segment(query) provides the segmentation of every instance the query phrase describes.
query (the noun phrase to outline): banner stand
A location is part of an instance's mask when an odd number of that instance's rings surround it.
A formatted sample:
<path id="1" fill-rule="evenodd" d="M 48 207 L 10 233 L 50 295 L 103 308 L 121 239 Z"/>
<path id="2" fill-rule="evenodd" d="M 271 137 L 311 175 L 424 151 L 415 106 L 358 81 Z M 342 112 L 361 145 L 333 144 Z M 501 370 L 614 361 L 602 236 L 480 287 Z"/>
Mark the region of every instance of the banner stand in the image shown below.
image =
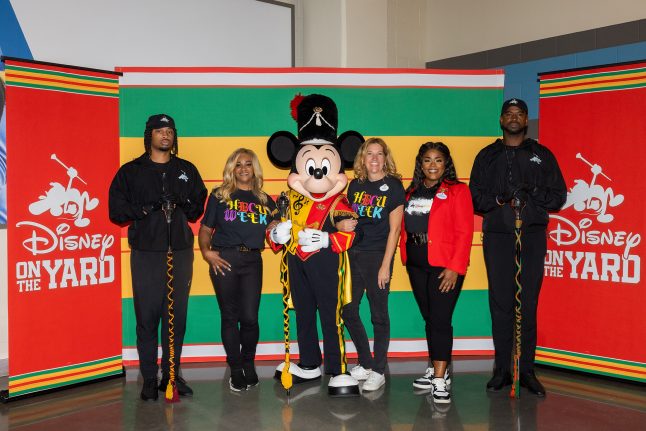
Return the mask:
<path id="1" fill-rule="evenodd" d="M 643 238 L 646 233 L 645 183 L 639 180 L 646 155 L 646 124 L 642 120 L 646 114 L 646 60 L 631 62 L 539 73 L 540 141 L 553 151 L 564 175 L 568 190 L 566 203 L 560 211 L 550 215 L 547 252 L 545 259 L 544 280 L 538 312 L 538 335 L 535 363 L 646 384 L 646 321 L 643 317 L 646 306 L 646 284 L 641 279 L 641 260 L 646 254 Z"/>
<path id="2" fill-rule="evenodd" d="M 110 222 L 108 215 L 108 191 L 111 179 L 119 166 L 119 73 L 81 67 L 7 57 L 2 57 L 5 67 L 6 100 L 7 210 L 8 366 L 8 388 L 0 394 L 2 402 L 124 375 L 122 351 L 120 228 Z"/>

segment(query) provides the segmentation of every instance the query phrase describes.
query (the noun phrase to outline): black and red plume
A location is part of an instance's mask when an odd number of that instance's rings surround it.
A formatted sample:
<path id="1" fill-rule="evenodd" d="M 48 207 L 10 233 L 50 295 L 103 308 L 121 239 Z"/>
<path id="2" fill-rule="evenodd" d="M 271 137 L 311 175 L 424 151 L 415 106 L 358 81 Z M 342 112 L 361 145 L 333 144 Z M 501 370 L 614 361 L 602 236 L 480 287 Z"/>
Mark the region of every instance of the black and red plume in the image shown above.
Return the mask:
<path id="1" fill-rule="evenodd" d="M 304 96 L 300 93 L 298 93 L 291 101 L 290 103 L 291 113 L 292 118 L 296 121 L 298 121 L 298 107 L 305 96 Z"/>

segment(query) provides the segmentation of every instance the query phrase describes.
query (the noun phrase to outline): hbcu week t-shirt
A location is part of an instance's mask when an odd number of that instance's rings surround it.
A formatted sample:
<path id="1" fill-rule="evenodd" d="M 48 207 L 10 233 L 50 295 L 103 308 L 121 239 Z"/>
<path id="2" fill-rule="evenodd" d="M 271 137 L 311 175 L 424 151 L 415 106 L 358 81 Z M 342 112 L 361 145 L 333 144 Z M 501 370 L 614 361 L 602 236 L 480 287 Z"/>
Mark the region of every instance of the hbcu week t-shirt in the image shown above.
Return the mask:
<path id="1" fill-rule="evenodd" d="M 423 184 L 418 189 L 414 190 L 404 208 L 404 222 L 406 231 L 410 233 L 424 233 L 428 232 L 428 221 L 437 187 L 426 188 Z"/>
<path id="2" fill-rule="evenodd" d="M 359 215 L 358 228 L 362 230 L 363 235 L 359 243 L 354 244 L 353 248 L 365 251 L 385 251 L 387 238 L 390 231 L 389 216 L 394 209 L 405 203 L 405 194 L 403 186 L 400 180 L 386 175 L 383 179 L 372 182 L 367 179 L 362 182 L 356 179 L 352 180 L 348 188 L 347 196 L 353 210 Z"/>
<path id="3" fill-rule="evenodd" d="M 211 242 L 212 248 L 223 247 L 231 247 L 243 245 L 251 249 L 263 249 L 266 229 L 268 224 L 278 216 L 275 202 L 268 195 L 266 204 L 262 205 L 259 200 L 251 191 L 243 190 L 236 190 L 227 202 L 221 202 L 212 192 L 209 196 L 205 213 L 201 223 L 207 227 L 215 229 Z"/>

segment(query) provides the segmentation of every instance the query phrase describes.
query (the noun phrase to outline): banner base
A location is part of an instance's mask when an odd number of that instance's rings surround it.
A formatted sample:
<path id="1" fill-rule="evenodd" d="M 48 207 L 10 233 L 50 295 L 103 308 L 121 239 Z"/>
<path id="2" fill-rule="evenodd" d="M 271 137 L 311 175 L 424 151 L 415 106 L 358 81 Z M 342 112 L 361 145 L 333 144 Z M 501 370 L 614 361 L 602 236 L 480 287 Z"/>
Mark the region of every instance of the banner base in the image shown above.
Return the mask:
<path id="1" fill-rule="evenodd" d="M 118 378 L 125 378 L 125 367 L 122 366 L 121 373 L 86 381 L 44 390 L 14 396 L 10 396 L 8 390 L 4 390 L 0 391 L 0 403 L 4 404 L 15 401 L 31 398 L 37 396 L 59 392 L 73 388 L 85 386 Z"/>

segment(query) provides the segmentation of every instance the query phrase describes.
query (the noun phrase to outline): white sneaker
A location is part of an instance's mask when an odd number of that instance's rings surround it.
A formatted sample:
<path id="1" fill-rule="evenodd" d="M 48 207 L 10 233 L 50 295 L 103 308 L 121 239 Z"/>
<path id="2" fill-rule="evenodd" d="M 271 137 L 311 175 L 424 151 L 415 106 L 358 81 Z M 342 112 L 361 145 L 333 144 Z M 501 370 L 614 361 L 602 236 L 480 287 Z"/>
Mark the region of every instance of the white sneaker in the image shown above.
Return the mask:
<path id="1" fill-rule="evenodd" d="M 434 377 L 434 367 L 430 367 L 426 369 L 425 374 L 421 377 L 414 380 L 413 385 L 415 388 L 428 390 L 432 388 L 431 381 Z M 449 373 L 449 367 L 447 367 L 444 374 L 444 379 L 446 382 L 446 384 L 450 386 L 451 382 L 451 377 Z"/>
<path id="2" fill-rule="evenodd" d="M 385 383 L 385 375 L 381 374 L 371 370 L 368 377 L 365 381 L 362 388 L 363 391 L 374 391 L 382 387 Z"/>
<path id="3" fill-rule="evenodd" d="M 434 403 L 446 404 L 451 402 L 449 389 L 444 378 L 433 378 L 431 381 L 433 393 L 432 394 Z"/>
<path id="4" fill-rule="evenodd" d="M 350 370 L 350 375 L 359 381 L 363 381 L 367 379 L 371 373 L 372 369 L 366 369 L 360 365 L 356 365 L 358 366 L 353 367 L 351 371 Z"/>

